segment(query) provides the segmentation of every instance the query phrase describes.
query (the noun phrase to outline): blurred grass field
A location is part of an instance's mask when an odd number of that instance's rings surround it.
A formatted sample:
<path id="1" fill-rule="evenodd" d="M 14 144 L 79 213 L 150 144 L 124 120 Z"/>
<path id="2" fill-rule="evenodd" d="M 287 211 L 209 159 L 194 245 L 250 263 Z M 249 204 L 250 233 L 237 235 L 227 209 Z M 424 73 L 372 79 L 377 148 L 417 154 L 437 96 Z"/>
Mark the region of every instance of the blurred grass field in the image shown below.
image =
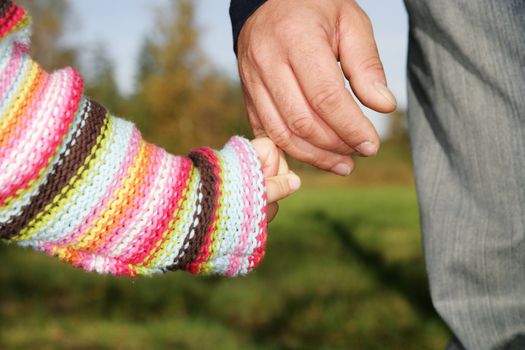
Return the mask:
<path id="1" fill-rule="evenodd" d="M 131 279 L 97 275 L 76 270 L 42 254 L 2 244 L 0 248 L 0 342 L 0 349 L 402 349 L 443 349 L 449 333 L 439 320 L 430 303 L 423 264 L 415 192 L 411 185 L 391 186 L 345 186 L 343 182 L 329 186 L 321 185 L 324 178 L 305 176 L 304 190 L 282 203 L 278 217 L 270 226 L 267 254 L 259 269 L 247 277 L 232 279 L 213 277 L 198 277 L 179 272 L 156 277 Z"/>

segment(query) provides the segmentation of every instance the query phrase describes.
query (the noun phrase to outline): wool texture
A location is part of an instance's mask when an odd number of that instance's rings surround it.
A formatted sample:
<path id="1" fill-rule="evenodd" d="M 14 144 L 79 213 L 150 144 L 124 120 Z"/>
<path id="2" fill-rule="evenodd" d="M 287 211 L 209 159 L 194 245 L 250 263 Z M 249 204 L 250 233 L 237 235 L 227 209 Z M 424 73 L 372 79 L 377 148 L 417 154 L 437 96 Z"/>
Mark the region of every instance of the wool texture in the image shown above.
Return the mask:
<path id="1" fill-rule="evenodd" d="M 52 73 L 45 72 L 29 55 L 31 27 L 27 11 L 8 0 L 0 2 L 0 239 L 45 252 L 77 267 L 100 273 L 134 276 L 165 272 L 169 270 L 185 270 L 197 274 L 222 274 L 231 276 L 245 274 L 258 265 L 264 254 L 266 239 L 266 191 L 260 162 L 251 142 L 239 136 L 232 137 L 220 152 L 207 147 L 196 148 L 186 157 L 174 156 L 142 139 L 140 133 L 131 123 L 111 115 L 102 105 L 83 95 L 83 80 L 77 71 L 69 67 Z"/>

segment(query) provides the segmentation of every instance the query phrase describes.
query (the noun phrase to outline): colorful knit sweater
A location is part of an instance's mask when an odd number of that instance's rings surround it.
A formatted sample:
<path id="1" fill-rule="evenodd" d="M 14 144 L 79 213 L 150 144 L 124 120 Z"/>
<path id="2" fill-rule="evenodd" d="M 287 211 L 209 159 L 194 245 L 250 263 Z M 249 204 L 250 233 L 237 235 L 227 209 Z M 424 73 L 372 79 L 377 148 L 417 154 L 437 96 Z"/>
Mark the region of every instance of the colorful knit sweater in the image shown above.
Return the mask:
<path id="1" fill-rule="evenodd" d="M 67 68 L 49 74 L 30 58 L 30 20 L 25 11 L 10 1 L 0 1 L 0 237 L 48 253 L 85 270 L 131 276 L 183 269 L 195 273 L 218 273 L 231 276 L 246 273 L 257 266 L 264 254 L 266 238 L 266 194 L 260 162 L 251 144 L 245 138 L 233 137 L 220 152 L 204 147 L 192 151 L 188 157 L 176 157 L 155 146 L 143 141 L 139 132 L 131 123 L 110 115 L 104 107 L 83 95 L 83 80 L 73 68 Z"/>

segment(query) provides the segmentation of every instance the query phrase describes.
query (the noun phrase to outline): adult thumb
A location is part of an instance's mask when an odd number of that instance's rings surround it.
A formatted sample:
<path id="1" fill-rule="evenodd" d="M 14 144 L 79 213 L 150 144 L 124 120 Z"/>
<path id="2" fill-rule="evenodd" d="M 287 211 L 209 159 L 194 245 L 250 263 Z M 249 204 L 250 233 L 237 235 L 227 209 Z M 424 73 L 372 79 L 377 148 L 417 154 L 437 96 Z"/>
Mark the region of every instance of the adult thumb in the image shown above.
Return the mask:
<path id="1" fill-rule="evenodd" d="M 357 98 L 366 106 L 378 112 L 386 113 L 393 112 L 396 108 L 397 102 L 392 92 L 388 89 L 383 66 L 380 58 L 375 40 L 371 23 L 367 15 L 355 4 L 351 10 L 345 12 L 341 20 L 339 29 L 339 57 L 343 71 L 350 83 L 350 85 Z"/>

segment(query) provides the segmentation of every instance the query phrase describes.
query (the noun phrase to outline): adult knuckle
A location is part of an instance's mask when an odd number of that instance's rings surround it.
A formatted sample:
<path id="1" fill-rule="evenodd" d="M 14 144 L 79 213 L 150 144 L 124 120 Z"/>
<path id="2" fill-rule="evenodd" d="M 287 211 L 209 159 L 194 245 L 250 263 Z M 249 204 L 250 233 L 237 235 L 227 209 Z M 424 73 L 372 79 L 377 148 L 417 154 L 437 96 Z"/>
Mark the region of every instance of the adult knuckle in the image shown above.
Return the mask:
<path id="1" fill-rule="evenodd" d="M 345 139 L 356 145 L 362 142 L 366 137 L 369 126 L 365 121 L 366 117 L 362 116 L 358 118 L 350 118 L 349 121 L 341 126 L 341 131 Z"/>
<path id="2" fill-rule="evenodd" d="M 280 21 L 276 26 L 276 30 L 279 35 L 278 41 L 291 45 L 298 42 L 298 38 L 302 37 L 304 34 L 304 28 L 299 24 L 302 23 L 295 18 L 285 18 Z"/>
<path id="3" fill-rule="evenodd" d="M 303 137 L 308 138 L 314 135 L 316 130 L 316 124 L 313 117 L 310 113 L 298 113 L 291 119 L 293 120 L 290 126 L 293 133 L 299 136 Z"/>
<path id="4" fill-rule="evenodd" d="M 362 27 L 364 27 L 367 29 L 371 30 L 372 28 L 372 23 L 370 19 L 370 18 L 366 12 L 359 8 L 359 10 L 357 13 L 359 17 L 360 21 L 359 25 Z"/>
<path id="5" fill-rule="evenodd" d="M 367 59 L 362 60 L 358 67 L 359 67 L 359 70 L 364 71 L 383 71 L 383 65 L 381 61 L 378 56 L 374 55 L 372 56 L 365 58 Z"/>
<path id="6" fill-rule="evenodd" d="M 322 87 L 316 92 L 312 98 L 311 102 L 314 109 L 318 111 L 322 115 L 330 114 L 340 108 L 342 97 L 340 89 L 334 84 L 330 84 Z"/>
<path id="7" fill-rule="evenodd" d="M 248 53 L 248 59 L 253 65 L 259 69 L 264 69 L 271 61 L 272 56 L 269 52 L 267 45 L 261 44 L 256 44 L 249 47 Z"/>
<path id="8" fill-rule="evenodd" d="M 268 133 L 273 141 L 274 141 L 279 147 L 287 149 L 291 142 L 291 133 L 288 129 L 284 128 L 269 127 Z"/>
<path id="9" fill-rule="evenodd" d="M 323 169 L 327 169 L 328 167 L 326 164 L 327 160 L 324 158 L 320 156 L 312 156 L 310 159 L 309 164 L 317 168 Z"/>
<path id="10" fill-rule="evenodd" d="M 255 137 L 262 137 L 266 135 L 263 129 L 259 126 L 252 126 L 252 130 Z"/>

